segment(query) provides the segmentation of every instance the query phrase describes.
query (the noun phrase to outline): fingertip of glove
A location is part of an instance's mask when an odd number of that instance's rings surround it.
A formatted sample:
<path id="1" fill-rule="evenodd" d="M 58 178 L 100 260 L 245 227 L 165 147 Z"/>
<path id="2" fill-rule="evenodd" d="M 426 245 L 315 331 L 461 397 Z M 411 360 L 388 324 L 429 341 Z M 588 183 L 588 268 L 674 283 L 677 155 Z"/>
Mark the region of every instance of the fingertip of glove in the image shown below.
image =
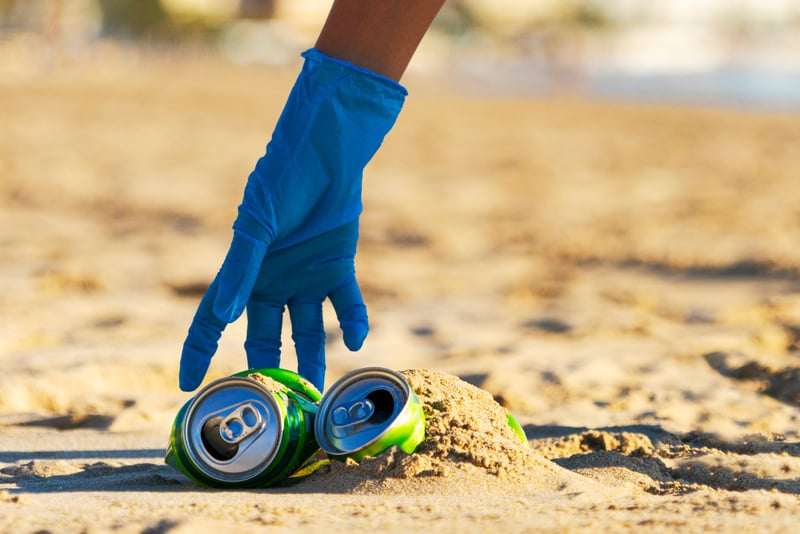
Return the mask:
<path id="1" fill-rule="evenodd" d="M 198 380 L 195 378 L 189 376 L 182 371 L 179 376 L 179 387 L 181 391 L 188 392 L 194 391 L 199 385 L 202 379 Z"/>
<path id="2" fill-rule="evenodd" d="M 186 339 L 181 357 L 179 372 L 179 388 L 183 391 L 189 392 L 197 389 L 204 379 L 210 363 L 210 356 L 206 353 L 190 345 L 190 338 Z"/>
<path id="3" fill-rule="evenodd" d="M 368 323 L 361 321 L 342 323 L 343 339 L 346 347 L 352 351 L 358 351 L 362 346 L 368 334 L 369 328 Z"/>
<path id="4" fill-rule="evenodd" d="M 184 392 L 192 392 L 198 387 L 195 385 L 188 385 L 181 382 L 179 385 L 180 390 Z"/>

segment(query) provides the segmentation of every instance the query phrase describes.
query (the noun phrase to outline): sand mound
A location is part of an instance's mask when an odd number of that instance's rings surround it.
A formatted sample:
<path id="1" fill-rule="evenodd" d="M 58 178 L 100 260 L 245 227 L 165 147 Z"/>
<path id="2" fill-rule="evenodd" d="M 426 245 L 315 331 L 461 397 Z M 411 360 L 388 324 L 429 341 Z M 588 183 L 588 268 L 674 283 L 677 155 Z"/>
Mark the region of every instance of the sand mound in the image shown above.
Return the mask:
<path id="1" fill-rule="evenodd" d="M 426 417 L 426 440 L 419 446 L 419 453 L 432 459 L 433 463 L 444 469 L 451 463 L 466 462 L 501 477 L 518 475 L 533 467 L 534 457 L 529 450 L 528 442 L 522 443 L 508 425 L 506 412 L 489 393 L 451 375 L 424 370 L 410 370 L 402 373 L 423 404 Z"/>
<path id="2" fill-rule="evenodd" d="M 458 495 L 490 492 L 511 495 L 549 492 L 578 494 L 588 491 L 611 492 L 611 488 L 602 488 L 590 480 L 564 469 L 533 452 L 527 443 L 520 440 L 508 425 L 506 411 L 486 392 L 450 374 L 428 370 L 413 369 L 401 372 L 422 403 L 426 419 L 426 438 L 413 455 L 407 455 L 394 446 L 377 457 L 365 459 L 360 463 L 350 460 L 343 462 L 333 461 L 297 486 L 304 491 L 367 494 L 445 494 Z"/>

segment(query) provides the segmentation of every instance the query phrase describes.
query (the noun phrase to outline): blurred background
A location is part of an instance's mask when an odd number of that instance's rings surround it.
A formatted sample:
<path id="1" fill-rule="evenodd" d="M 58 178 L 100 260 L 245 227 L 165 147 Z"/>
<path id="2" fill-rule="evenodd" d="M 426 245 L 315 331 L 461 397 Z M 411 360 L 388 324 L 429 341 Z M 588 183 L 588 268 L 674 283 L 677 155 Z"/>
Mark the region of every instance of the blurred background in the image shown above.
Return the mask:
<path id="1" fill-rule="evenodd" d="M 616 98 L 750 105 L 783 109 L 800 107 L 800 2 L 793 0 L 546 0 L 449 0 L 423 43 L 410 71 L 437 76 L 469 92 L 518 95 L 565 93 Z M 0 75 L 47 68 L 55 64 L 95 56 L 110 43 L 172 53 L 190 50 L 213 54 L 235 63 L 287 64 L 297 61 L 298 52 L 314 43 L 332 0 L 0 0 Z"/>

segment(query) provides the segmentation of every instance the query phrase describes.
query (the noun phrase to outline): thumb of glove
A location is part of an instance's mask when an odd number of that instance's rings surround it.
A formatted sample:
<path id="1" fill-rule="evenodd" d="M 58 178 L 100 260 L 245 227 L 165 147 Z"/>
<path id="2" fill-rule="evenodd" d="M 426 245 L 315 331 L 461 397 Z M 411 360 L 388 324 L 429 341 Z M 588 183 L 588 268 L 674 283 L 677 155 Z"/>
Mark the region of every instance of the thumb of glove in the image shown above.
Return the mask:
<path id="1" fill-rule="evenodd" d="M 193 320 L 183 347 L 180 364 L 179 385 L 182 391 L 191 391 L 197 388 L 204 378 L 213 356 L 217 349 L 218 341 L 227 324 L 233 321 L 241 315 L 251 293 L 268 247 L 240 231 L 234 231 L 234 236 L 228 253 L 219 272 L 204 296 Z"/>
<path id="2" fill-rule="evenodd" d="M 266 245 L 245 233 L 240 231 L 234 231 L 234 236 L 230 248 L 217 277 L 219 284 L 218 291 L 213 303 L 213 313 L 223 322 L 230 323 L 236 320 L 243 312 L 254 286 L 267 250 Z"/>

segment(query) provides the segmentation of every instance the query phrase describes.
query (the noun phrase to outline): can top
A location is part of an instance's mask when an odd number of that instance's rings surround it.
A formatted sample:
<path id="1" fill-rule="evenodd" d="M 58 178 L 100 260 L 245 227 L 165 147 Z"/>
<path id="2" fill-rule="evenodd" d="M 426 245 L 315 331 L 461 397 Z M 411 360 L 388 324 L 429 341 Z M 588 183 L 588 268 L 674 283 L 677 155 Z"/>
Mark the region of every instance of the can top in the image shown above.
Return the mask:
<path id="1" fill-rule="evenodd" d="M 239 482 L 248 480 L 260 474 L 273 460 L 279 449 L 284 428 L 282 411 L 274 395 L 259 383 L 251 379 L 242 377 L 226 377 L 210 383 L 192 401 L 187 409 L 183 431 L 187 452 L 195 465 L 208 476 L 223 482 Z"/>
<path id="2" fill-rule="evenodd" d="M 355 370 L 343 376 L 326 392 L 320 403 L 315 425 L 315 435 L 321 448 L 332 455 L 347 455 L 365 449 L 377 441 L 385 434 L 408 403 L 411 396 L 411 390 L 402 375 L 388 369 L 373 367 Z"/>

